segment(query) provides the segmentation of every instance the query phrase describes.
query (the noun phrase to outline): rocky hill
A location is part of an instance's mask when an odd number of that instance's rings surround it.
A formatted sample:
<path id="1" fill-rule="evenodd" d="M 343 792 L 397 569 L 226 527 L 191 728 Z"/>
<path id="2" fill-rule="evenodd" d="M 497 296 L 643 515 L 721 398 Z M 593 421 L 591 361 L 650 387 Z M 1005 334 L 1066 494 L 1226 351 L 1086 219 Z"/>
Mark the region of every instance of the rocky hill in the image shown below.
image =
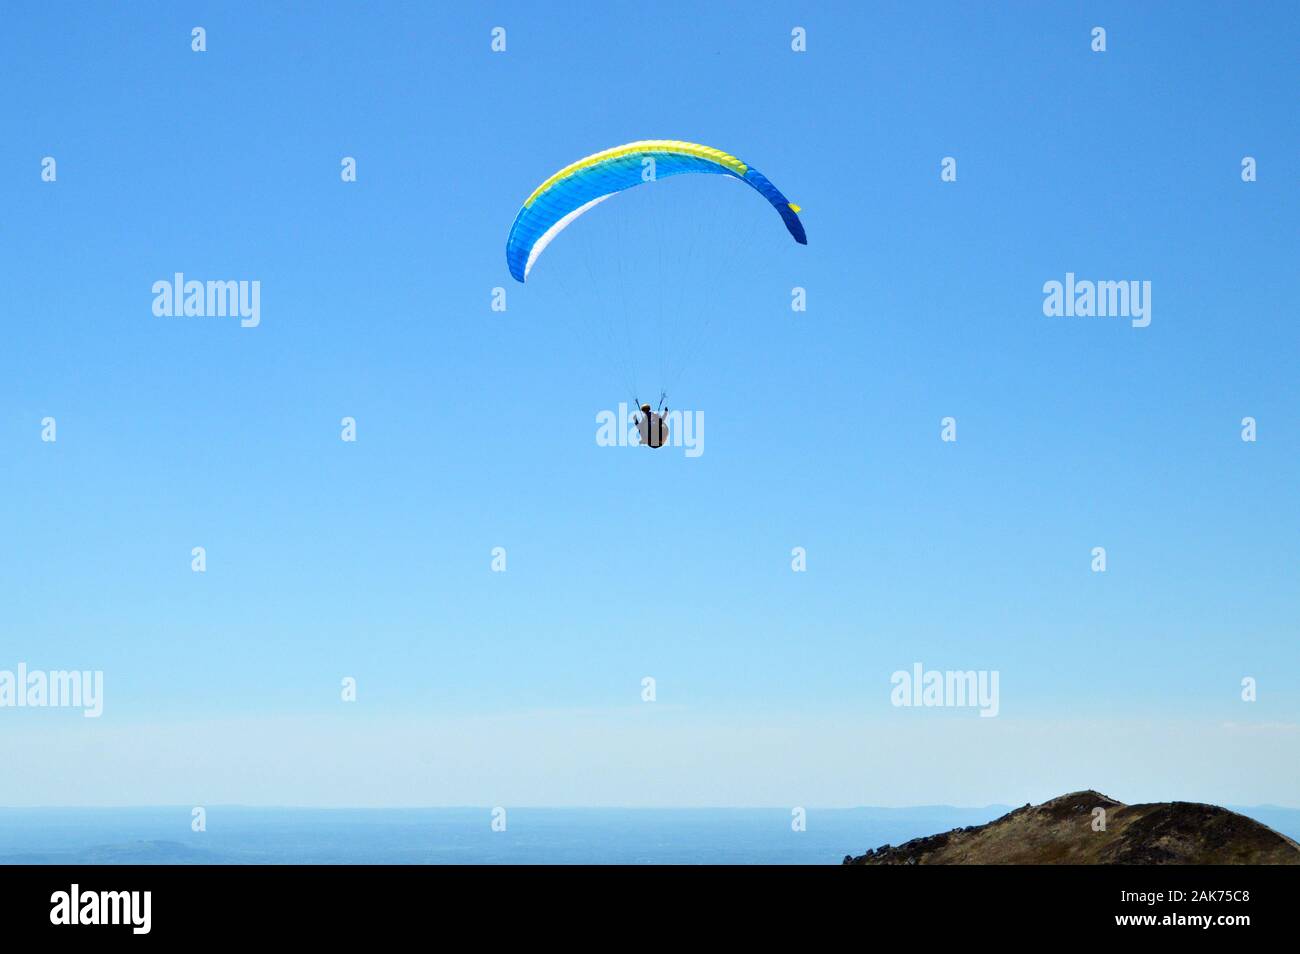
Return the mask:
<path id="1" fill-rule="evenodd" d="M 1252 819 L 1220 807 L 1200 803 L 1176 802 L 1128 805 L 1090 790 L 1060 796 L 1037 806 L 1026 805 L 991 822 L 915 839 L 898 846 L 885 845 L 859 856 L 845 856 L 844 865 L 939 864 L 1300 864 L 1300 844 Z M 1105 810 L 1105 831 L 1094 830 L 1095 809 Z"/>

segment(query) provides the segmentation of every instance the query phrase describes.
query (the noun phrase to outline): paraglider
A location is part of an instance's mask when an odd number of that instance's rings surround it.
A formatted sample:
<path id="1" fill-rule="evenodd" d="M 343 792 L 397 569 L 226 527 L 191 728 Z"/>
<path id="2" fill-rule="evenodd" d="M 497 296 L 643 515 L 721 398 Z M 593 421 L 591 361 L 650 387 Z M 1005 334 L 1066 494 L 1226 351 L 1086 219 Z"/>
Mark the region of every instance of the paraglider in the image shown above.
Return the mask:
<path id="1" fill-rule="evenodd" d="M 506 258 L 511 277 L 524 284 L 543 253 L 569 225 L 597 205 L 635 187 L 686 174 L 712 175 L 742 182 L 770 204 L 796 243 L 808 244 L 798 205 L 794 204 L 759 171 L 733 155 L 708 146 L 677 140 L 642 140 L 600 151 L 569 164 L 542 181 L 524 201 L 508 231 Z M 750 253 L 758 244 L 738 232 L 732 212 L 711 216 L 705 207 L 686 206 L 688 216 L 718 230 L 716 241 L 683 242 L 670 232 L 654 244 L 655 229 L 638 216 L 610 241 L 596 244 L 595 265 L 589 257 L 585 264 L 594 286 L 602 280 L 618 282 L 617 296 L 598 309 L 576 309 L 583 317 L 621 314 L 625 341 L 629 342 L 629 391 L 636 394 L 636 357 L 661 361 L 660 382 L 667 386 L 670 343 L 681 353 L 691 353 L 677 336 L 666 334 L 662 323 L 675 318 L 693 325 L 691 332 L 706 325 L 712 311 L 701 298 L 720 284 L 711 273 L 695 283 L 663 273 L 664 263 L 676 254 L 684 267 L 701 261 L 700 268 L 716 268 L 718 258 L 728 253 Z M 636 400 L 640 413 L 634 418 L 641 445 L 659 449 L 669 442 L 668 411 L 662 393 L 658 412 Z M 634 266 L 652 257 L 645 256 L 624 274 L 623 256 L 644 245 L 654 249 L 653 258 L 659 269 L 659 280 L 638 294 L 628 292 L 628 282 L 644 277 L 645 269 Z M 618 208 L 644 211 L 646 205 L 615 198 Z M 664 207 L 682 208 L 669 200 L 692 193 L 690 189 L 664 198 Z M 602 268 L 601 255 L 617 267 Z M 639 307 L 644 312 L 634 320 L 632 315 Z"/>
<path id="2" fill-rule="evenodd" d="M 670 435 L 667 418 L 669 412 L 667 407 L 663 407 L 658 411 L 653 411 L 649 403 L 640 404 L 639 413 L 633 420 L 638 431 L 640 443 L 651 448 L 658 448 L 663 446 L 668 442 Z"/>

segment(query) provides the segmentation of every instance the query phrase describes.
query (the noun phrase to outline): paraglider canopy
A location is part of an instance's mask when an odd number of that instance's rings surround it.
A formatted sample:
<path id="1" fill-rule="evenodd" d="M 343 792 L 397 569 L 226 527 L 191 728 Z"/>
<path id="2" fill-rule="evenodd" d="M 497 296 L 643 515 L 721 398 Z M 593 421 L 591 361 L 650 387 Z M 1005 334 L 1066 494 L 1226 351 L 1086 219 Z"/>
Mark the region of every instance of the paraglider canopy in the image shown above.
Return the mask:
<path id="1" fill-rule="evenodd" d="M 717 174 L 733 177 L 752 187 L 775 208 L 794 240 L 807 245 L 806 233 L 798 216 L 800 208 L 792 203 L 761 173 L 732 155 L 710 147 L 677 140 L 644 140 L 604 150 L 570 164 L 543 181 L 528 197 L 514 220 L 507 242 L 506 256 L 512 277 L 523 283 L 540 255 L 556 236 L 585 212 L 616 193 L 669 176 L 691 173 Z"/>

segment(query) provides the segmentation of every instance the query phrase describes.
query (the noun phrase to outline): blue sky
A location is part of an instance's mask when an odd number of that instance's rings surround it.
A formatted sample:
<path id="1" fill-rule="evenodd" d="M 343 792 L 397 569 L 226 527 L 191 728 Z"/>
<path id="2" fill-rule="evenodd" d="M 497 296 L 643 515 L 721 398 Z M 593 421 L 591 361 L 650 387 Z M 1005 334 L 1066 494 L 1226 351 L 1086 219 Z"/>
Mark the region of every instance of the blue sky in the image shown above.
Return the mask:
<path id="1" fill-rule="evenodd" d="M 11 8 L 0 42 L 5 346 L 0 351 L 0 668 L 104 670 L 106 714 L 0 710 L 0 804 L 700 805 L 1017 804 L 1091 786 L 1129 802 L 1160 798 L 1300 805 L 1300 586 L 1296 264 L 1295 6 L 1281 3 L 1199 14 L 1175 4 L 744 4 L 664 11 L 502 4 L 454 13 L 429 4 L 308 7 L 148 4 L 98 14 L 54 3 Z M 795 247 L 761 198 L 712 178 L 616 196 L 560 236 L 523 287 L 508 277 L 502 247 L 521 200 L 566 162 L 613 144 L 657 136 L 703 142 L 751 161 L 802 207 L 810 245 Z M 628 399 L 626 333 L 648 368 L 680 342 L 645 317 L 665 306 L 677 332 L 705 300 L 710 315 L 669 398 L 707 418 L 705 454 L 595 446 L 595 414 Z M 1000 672 L 1001 715 L 891 707 L 889 676 L 912 665 Z M 260 280 L 262 325 L 153 316 L 151 284 L 180 271 L 192 278 Z M 1042 285 L 1065 276 L 1152 282 L 1152 321 L 1043 317 Z M 635 299 L 631 326 L 600 296 L 615 268 Z M 686 252 L 676 227 L 693 221 L 712 239 Z M 658 241 L 670 259 L 671 294 L 658 287 Z M 337 701 L 343 676 L 360 681 L 357 704 Z M 1089 572 L 1092 547 L 1107 547 L 1108 572 Z M 958 419 L 957 443 L 939 441 L 940 418 Z M 339 441 L 341 417 L 358 419 L 357 443 Z M 341 157 L 357 158 L 358 182 L 340 182 Z M 790 312 L 791 287 L 807 288 L 808 312 Z M 508 287 L 508 311 L 489 310 L 492 287 Z M 1241 182 L 1241 157 L 1258 159 L 1258 182 Z M 189 552 L 207 547 L 208 572 L 191 573 Z M 494 546 L 508 549 L 507 573 L 489 572 Z M 44 416 L 58 419 L 58 443 L 39 440 Z M 958 159 L 958 181 L 940 182 L 942 157 Z M 1244 676 L 1259 680 L 1259 701 L 1239 700 Z M 807 28 L 808 52 L 790 51 L 792 27 Z M 1259 420 L 1258 442 L 1239 439 L 1245 415 Z M 1107 28 L 1107 52 L 1091 52 L 1089 30 Z M 208 52 L 190 51 L 192 27 L 206 27 Z M 492 27 L 507 28 L 507 52 L 489 50 Z M 657 679 L 658 702 L 639 701 L 645 675 Z M 57 158 L 57 182 L 40 181 L 43 156 Z M 794 546 L 807 548 L 808 572 L 790 571 Z"/>

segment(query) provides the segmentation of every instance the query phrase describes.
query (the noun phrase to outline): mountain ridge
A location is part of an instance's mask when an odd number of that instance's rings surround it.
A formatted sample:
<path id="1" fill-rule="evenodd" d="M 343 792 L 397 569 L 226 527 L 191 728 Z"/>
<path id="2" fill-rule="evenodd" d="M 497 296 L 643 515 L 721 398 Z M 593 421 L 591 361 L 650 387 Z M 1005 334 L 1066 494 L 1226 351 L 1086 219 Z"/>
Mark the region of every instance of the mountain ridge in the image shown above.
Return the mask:
<path id="1" fill-rule="evenodd" d="M 896 846 L 884 845 L 858 856 L 845 855 L 843 865 L 959 864 L 1300 864 L 1300 844 L 1255 820 L 1222 807 L 1201 803 L 1176 801 L 1128 805 L 1091 789 L 1059 796 L 1035 806 L 1027 803 L 988 823 L 917 838 Z"/>

